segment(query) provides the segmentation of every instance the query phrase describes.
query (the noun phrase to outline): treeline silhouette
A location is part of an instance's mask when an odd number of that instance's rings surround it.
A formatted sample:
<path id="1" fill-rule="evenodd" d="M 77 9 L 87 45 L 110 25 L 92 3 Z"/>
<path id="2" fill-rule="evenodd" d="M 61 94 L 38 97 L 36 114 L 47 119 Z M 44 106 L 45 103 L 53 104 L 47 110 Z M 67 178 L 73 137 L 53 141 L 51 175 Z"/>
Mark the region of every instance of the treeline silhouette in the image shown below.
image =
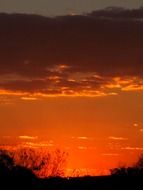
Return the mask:
<path id="1" fill-rule="evenodd" d="M 143 153 L 139 158 L 137 162 L 131 167 L 126 167 L 124 166 L 111 169 L 111 174 L 107 176 L 95 176 L 73 177 L 63 177 L 63 164 L 65 161 L 65 153 L 61 151 L 57 150 L 54 156 L 57 155 L 55 158 L 55 161 L 51 162 L 49 160 L 51 157 L 50 152 L 40 160 L 34 150 L 31 149 L 29 150 L 24 149 L 19 151 L 19 156 L 15 153 L 4 150 L 0 150 L 0 189 L 11 189 L 18 190 L 16 189 L 46 190 L 88 190 L 108 190 L 131 189 L 143 189 Z M 52 168 L 54 172 L 49 173 L 48 177 L 40 177 L 38 171 L 42 171 L 43 167 L 47 167 L 47 170 Z M 52 166 L 48 166 L 48 164 L 56 164 Z"/>
<path id="2" fill-rule="evenodd" d="M 45 177 L 50 177 L 48 178 L 55 177 L 60 176 L 60 177 L 64 176 L 64 172 L 66 160 L 67 155 L 66 152 L 61 151 L 58 149 L 52 152 L 45 151 L 32 149 L 28 148 L 22 148 L 13 151 L 12 149 L 11 151 L 5 150 L 0 150 L 0 184 L 5 189 L 9 187 L 13 187 L 15 189 L 27 188 L 30 189 L 39 189 L 39 184 L 41 187 L 41 179 Z"/>
<path id="3" fill-rule="evenodd" d="M 37 178 L 35 174 L 29 169 L 23 166 L 18 165 L 15 163 L 13 158 L 8 151 L 2 150 L 0 150 L 0 185 L 1 185 L 0 189 L 6 189 L 10 188 L 19 189 L 29 188 L 32 189 L 34 183 L 35 185 L 37 180 Z"/>

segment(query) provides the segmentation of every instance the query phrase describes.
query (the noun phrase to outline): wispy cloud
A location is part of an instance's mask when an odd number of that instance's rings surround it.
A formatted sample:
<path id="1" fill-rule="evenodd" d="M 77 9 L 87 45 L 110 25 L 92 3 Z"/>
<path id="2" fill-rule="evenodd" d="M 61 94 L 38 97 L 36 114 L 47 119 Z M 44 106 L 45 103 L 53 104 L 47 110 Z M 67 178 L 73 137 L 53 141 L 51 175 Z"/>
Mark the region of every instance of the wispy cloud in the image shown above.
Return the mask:
<path id="1" fill-rule="evenodd" d="M 77 139 L 82 140 L 87 140 L 91 138 L 83 136 L 81 137 L 77 137 Z"/>
<path id="2" fill-rule="evenodd" d="M 119 154 L 113 153 L 102 153 L 102 156 L 119 156 Z"/>
<path id="3" fill-rule="evenodd" d="M 96 147 L 92 146 L 78 146 L 77 148 L 81 150 L 88 150 L 86 149 L 91 150 L 96 150 Z"/>
<path id="4" fill-rule="evenodd" d="M 109 135 L 108 139 L 117 141 L 121 141 L 128 140 L 128 138 L 122 137 L 110 136 Z"/>
<path id="5" fill-rule="evenodd" d="M 36 97 L 21 97 L 22 100 L 26 100 L 33 101 L 39 99 Z"/>
<path id="6" fill-rule="evenodd" d="M 26 142 L 26 143 L 22 144 L 22 146 L 27 147 L 34 148 L 47 147 L 52 147 L 55 145 L 51 143 L 38 142 L 40 143 Z"/>
<path id="7" fill-rule="evenodd" d="M 141 150 L 142 152 L 143 148 L 143 147 L 134 147 L 126 146 L 128 147 L 123 147 L 120 149 L 125 150 Z"/>
<path id="8" fill-rule="evenodd" d="M 90 140 L 94 138 L 91 137 L 84 136 L 74 137 L 73 135 L 72 139 L 83 140 Z"/>
<path id="9" fill-rule="evenodd" d="M 81 150 L 87 150 L 89 148 L 85 146 L 78 146 L 77 148 Z"/>
<path id="10" fill-rule="evenodd" d="M 30 136 L 25 135 L 17 137 L 20 139 L 27 140 L 33 140 L 38 139 L 38 136 Z"/>
<path id="11" fill-rule="evenodd" d="M 20 148 L 43 148 L 50 147 L 54 147 L 54 145 L 53 141 L 42 141 L 40 142 L 23 142 L 15 144 L 7 145 L 0 145 L 1 150 L 2 149 L 9 150 L 16 150 Z"/>
<path id="12" fill-rule="evenodd" d="M 138 123 L 134 123 L 133 125 L 134 127 L 138 127 L 140 125 Z"/>

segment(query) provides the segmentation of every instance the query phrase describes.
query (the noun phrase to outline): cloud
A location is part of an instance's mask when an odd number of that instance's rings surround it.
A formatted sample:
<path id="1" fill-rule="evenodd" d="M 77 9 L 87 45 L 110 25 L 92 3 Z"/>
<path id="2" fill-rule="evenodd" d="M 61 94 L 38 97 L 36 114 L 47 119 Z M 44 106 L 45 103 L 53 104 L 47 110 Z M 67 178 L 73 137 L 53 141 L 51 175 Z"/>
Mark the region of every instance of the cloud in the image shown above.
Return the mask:
<path id="1" fill-rule="evenodd" d="M 21 97 L 22 100 L 37 100 L 37 98 L 35 97 Z"/>
<path id="2" fill-rule="evenodd" d="M 142 6 L 140 9 L 125 9 L 121 7 L 108 7 L 102 10 L 93 11 L 91 14 L 88 14 L 94 17 L 102 18 L 111 19 L 116 19 L 114 18 L 119 19 L 142 19 L 143 17 L 143 10 Z"/>
<path id="3" fill-rule="evenodd" d="M 77 148 L 81 150 L 87 150 L 88 148 L 84 146 L 78 146 Z"/>
<path id="4" fill-rule="evenodd" d="M 47 143 L 41 142 L 39 143 L 27 142 L 23 144 L 22 145 L 22 146 L 32 148 L 40 148 L 44 147 L 42 148 L 46 147 L 44 148 L 49 147 L 51 147 L 55 146 L 51 143 Z"/>
<path id="5" fill-rule="evenodd" d="M 102 156 L 119 156 L 119 154 L 111 153 L 102 153 Z"/>
<path id="6" fill-rule="evenodd" d="M 123 147 L 120 149 L 125 150 L 141 150 L 142 152 L 143 148 L 143 147 L 134 147 L 126 146 L 128 147 Z"/>
<path id="7" fill-rule="evenodd" d="M 84 136 L 74 137 L 73 135 L 72 139 L 83 140 L 91 140 L 93 138 Z"/>
<path id="8" fill-rule="evenodd" d="M 17 137 L 20 139 L 27 140 L 34 140 L 39 138 L 36 136 L 29 136 L 23 135 L 25 136 L 21 136 Z"/>
<path id="9" fill-rule="evenodd" d="M 83 137 L 77 137 L 77 139 L 82 140 L 88 140 L 90 138 L 86 137 L 82 136 Z"/>
<path id="10" fill-rule="evenodd" d="M 143 129 L 139 129 L 140 132 L 143 132 Z"/>
<path id="11" fill-rule="evenodd" d="M 138 127 L 140 125 L 138 123 L 134 123 L 133 125 L 134 127 Z"/>
<path id="12" fill-rule="evenodd" d="M 91 150 L 96 150 L 96 147 L 92 147 L 88 146 L 90 147 L 84 146 L 78 146 L 77 148 L 81 150 L 88 150 L 86 149 Z"/>
<path id="13" fill-rule="evenodd" d="M 117 141 L 121 141 L 128 140 L 128 138 L 121 137 L 117 137 L 111 136 L 109 137 L 108 138 L 108 139 Z"/>
<path id="14" fill-rule="evenodd" d="M 53 17 L 45 17 L 36 15 L 16 14 L 0 14 L 1 29 L 0 34 L 0 95 L 21 97 L 24 100 L 33 100 L 40 97 L 59 96 L 86 96 L 91 97 L 112 95 L 116 95 L 122 91 L 134 91 L 143 90 L 143 58 L 142 54 L 143 44 L 143 8 L 131 10 L 111 7 L 103 10 L 93 11 L 92 13 L 81 15 Z"/>
<path id="15" fill-rule="evenodd" d="M 32 142 L 27 141 L 18 143 L 17 141 L 17 143 L 13 143 L 10 145 L 0 145 L 0 148 L 6 150 L 15 150 L 23 148 L 45 148 L 50 147 L 48 148 L 52 147 L 50 148 L 54 147 L 54 142 L 51 140 L 47 141 L 35 142 L 32 141 Z M 33 138 L 28 136 L 29 137 L 25 136 L 21 136 L 23 137 L 19 139 L 30 140 L 34 140 L 38 138 L 34 137 Z"/>

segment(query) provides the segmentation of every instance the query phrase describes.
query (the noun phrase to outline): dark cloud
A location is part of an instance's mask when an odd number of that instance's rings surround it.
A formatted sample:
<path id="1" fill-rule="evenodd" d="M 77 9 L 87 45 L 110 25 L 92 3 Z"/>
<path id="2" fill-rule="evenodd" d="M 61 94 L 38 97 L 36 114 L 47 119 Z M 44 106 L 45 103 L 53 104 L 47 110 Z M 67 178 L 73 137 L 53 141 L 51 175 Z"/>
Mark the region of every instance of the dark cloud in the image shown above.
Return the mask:
<path id="1" fill-rule="evenodd" d="M 143 77 L 143 8 L 132 10 L 128 10 L 120 8 L 112 8 L 114 7 L 96 11 L 86 15 L 64 16 L 49 18 L 36 15 L 16 14 L 0 14 L 0 73 L 1 77 L 11 75 L 16 75 L 22 77 L 18 80 L 10 79 L 0 81 L 0 88 L 7 90 L 16 90 L 30 92 L 42 92 L 49 93 L 49 91 L 54 93 L 61 92 L 61 88 L 67 88 L 69 92 L 75 91 L 79 92 L 82 91 L 100 90 L 100 88 L 111 83 L 114 77 L 130 78 L 137 77 Z"/>
<path id="2" fill-rule="evenodd" d="M 96 17 L 101 18 L 99 17 L 109 19 L 111 19 L 109 18 L 116 19 L 114 18 L 118 19 L 116 18 L 121 19 L 142 19 L 143 17 L 143 7 L 142 7 L 139 9 L 125 9 L 121 7 L 107 7 L 106 9 L 94 11 L 88 15 L 91 16 L 98 18 Z"/>

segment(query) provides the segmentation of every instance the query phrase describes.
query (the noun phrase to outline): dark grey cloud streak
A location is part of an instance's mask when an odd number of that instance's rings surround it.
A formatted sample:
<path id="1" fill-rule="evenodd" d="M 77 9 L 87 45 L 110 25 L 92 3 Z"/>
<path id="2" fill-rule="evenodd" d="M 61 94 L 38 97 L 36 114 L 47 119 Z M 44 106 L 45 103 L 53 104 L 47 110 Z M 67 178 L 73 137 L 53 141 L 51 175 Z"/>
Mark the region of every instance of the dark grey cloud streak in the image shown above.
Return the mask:
<path id="1" fill-rule="evenodd" d="M 36 15 L 16 14 L 0 14 L 0 89 L 5 90 L 18 91 L 30 93 L 59 94 L 63 93 L 68 94 L 80 93 L 83 94 L 104 92 L 114 83 L 125 80 L 126 85 L 133 85 L 138 87 L 142 85 L 143 69 L 143 8 L 131 10 L 116 8 L 109 8 L 103 10 L 95 11 L 89 14 L 83 15 L 51 17 L 44 17 Z M 117 77 L 121 79 L 116 80 Z"/>

